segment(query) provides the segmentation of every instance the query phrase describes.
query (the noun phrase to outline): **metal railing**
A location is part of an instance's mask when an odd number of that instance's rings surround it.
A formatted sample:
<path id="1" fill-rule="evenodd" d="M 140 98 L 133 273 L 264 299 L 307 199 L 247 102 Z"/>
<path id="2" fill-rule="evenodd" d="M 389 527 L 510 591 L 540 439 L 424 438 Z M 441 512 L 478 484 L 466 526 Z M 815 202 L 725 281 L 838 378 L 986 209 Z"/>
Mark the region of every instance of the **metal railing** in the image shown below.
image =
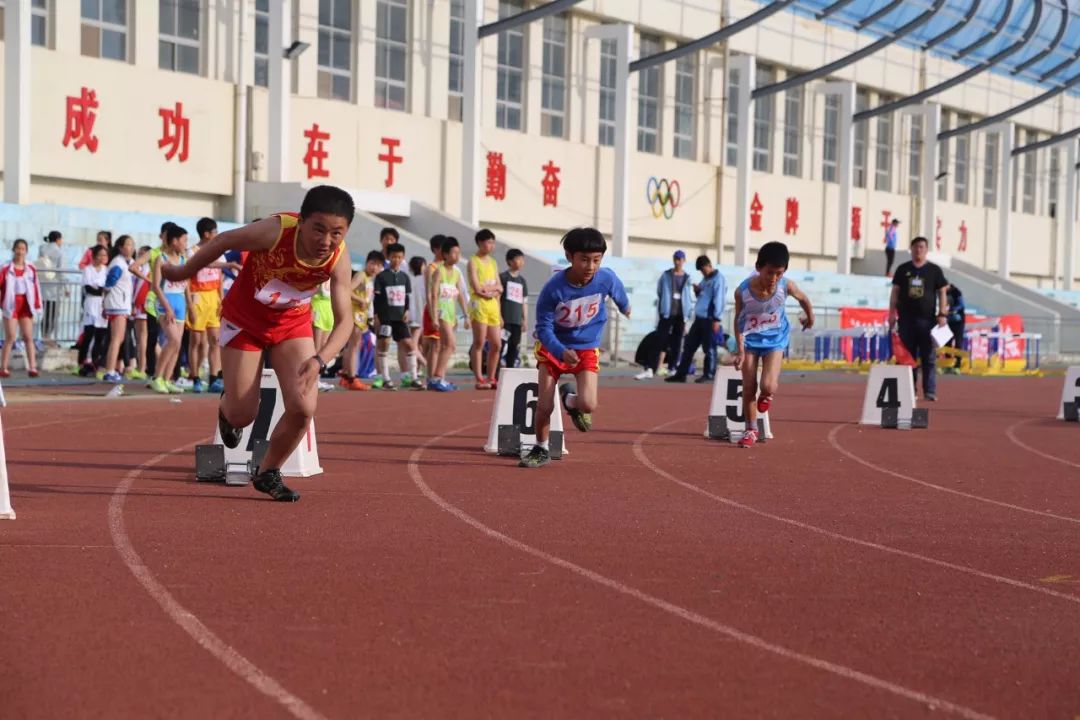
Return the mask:
<path id="1" fill-rule="evenodd" d="M 62 346 L 76 342 L 83 329 L 83 305 L 84 295 L 81 270 L 45 270 L 39 272 L 39 280 L 42 294 L 43 310 L 35 322 L 35 339 L 39 341 L 54 342 Z"/>

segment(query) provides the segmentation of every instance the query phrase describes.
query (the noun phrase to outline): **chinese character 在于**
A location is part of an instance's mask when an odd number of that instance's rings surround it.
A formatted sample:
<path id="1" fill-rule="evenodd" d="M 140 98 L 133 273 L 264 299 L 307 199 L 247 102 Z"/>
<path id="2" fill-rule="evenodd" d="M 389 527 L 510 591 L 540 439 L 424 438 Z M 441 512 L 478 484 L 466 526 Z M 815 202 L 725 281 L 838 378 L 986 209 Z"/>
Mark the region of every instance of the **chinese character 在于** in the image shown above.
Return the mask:
<path id="1" fill-rule="evenodd" d="M 506 166 L 503 160 L 503 153 L 487 152 L 487 167 L 485 196 L 501 201 L 505 199 L 506 195 Z"/>
<path id="2" fill-rule="evenodd" d="M 785 228 L 785 234 L 797 234 L 799 219 L 799 203 L 797 198 L 789 197 L 786 201 Z"/>
<path id="3" fill-rule="evenodd" d="M 543 193 L 543 205 L 557 207 L 558 201 L 558 189 L 561 183 L 557 175 L 561 169 L 550 161 L 541 168 L 546 173 L 542 181 Z"/>
<path id="4" fill-rule="evenodd" d="M 182 163 L 187 161 L 189 154 L 189 119 L 184 117 L 182 103 L 176 102 L 173 109 L 165 108 L 159 108 L 158 113 L 163 122 L 162 136 L 158 143 L 159 148 L 169 147 L 165 154 L 166 161 L 170 161 L 178 155 L 178 161 Z"/>
<path id="5" fill-rule="evenodd" d="M 99 106 L 95 91 L 82 86 L 80 96 L 76 97 L 68 96 L 66 100 L 66 119 L 65 132 L 62 144 L 66 147 L 71 143 L 74 151 L 86 147 L 90 153 L 96 153 L 98 146 L 98 139 L 93 133 L 93 128 L 96 117 L 95 111 Z"/>
<path id="6" fill-rule="evenodd" d="M 761 219 L 763 209 L 763 205 L 759 197 L 758 193 L 755 192 L 750 205 L 750 231 L 760 232 L 762 230 Z"/>
<path id="7" fill-rule="evenodd" d="M 304 131 L 303 135 L 308 140 L 307 149 L 303 159 L 306 166 L 308 179 L 316 177 L 329 177 L 330 173 L 323 165 L 324 160 L 328 159 L 329 152 L 325 149 L 324 143 L 330 139 L 330 134 L 320 129 L 316 122 L 310 129 Z"/>
<path id="8" fill-rule="evenodd" d="M 399 147 L 401 143 L 400 139 L 383 137 L 380 142 L 387 148 L 386 152 L 379 155 L 377 160 L 387 163 L 387 174 L 384 183 L 385 187 L 391 187 L 394 183 L 394 166 L 403 162 L 404 158 L 395 154 L 395 149 Z"/>

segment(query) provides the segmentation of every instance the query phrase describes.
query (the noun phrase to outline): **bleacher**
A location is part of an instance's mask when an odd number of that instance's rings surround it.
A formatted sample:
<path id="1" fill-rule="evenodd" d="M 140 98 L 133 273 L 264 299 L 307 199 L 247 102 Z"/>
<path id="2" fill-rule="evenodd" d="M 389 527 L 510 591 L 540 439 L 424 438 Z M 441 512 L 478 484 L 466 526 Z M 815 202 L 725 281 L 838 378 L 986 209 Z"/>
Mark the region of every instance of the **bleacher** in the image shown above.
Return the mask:
<path id="1" fill-rule="evenodd" d="M 1080 291 L 1070 291 L 1048 288 L 1035 288 L 1037 292 L 1047 297 L 1069 306 L 1080 309 Z"/>

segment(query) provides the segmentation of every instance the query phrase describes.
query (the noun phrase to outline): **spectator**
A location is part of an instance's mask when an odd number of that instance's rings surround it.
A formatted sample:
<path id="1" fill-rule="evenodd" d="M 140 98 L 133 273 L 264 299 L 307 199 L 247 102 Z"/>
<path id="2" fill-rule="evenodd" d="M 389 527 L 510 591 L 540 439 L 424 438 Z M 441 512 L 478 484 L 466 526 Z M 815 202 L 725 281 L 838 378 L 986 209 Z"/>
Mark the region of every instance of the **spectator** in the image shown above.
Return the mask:
<path id="1" fill-rule="evenodd" d="M 893 277 L 891 272 L 895 257 L 895 251 L 898 238 L 898 227 L 901 222 L 897 219 L 893 219 L 887 229 L 884 236 L 886 260 L 886 269 L 885 273 L 886 277 Z"/>
<path id="2" fill-rule="evenodd" d="M 948 345 L 959 350 L 964 350 L 965 326 L 966 322 L 964 301 L 962 293 L 956 285 L 950 284 L 946 292 L 946 296 L 948 303 L 948 325 L 954 336 Z M 956 374 L 962 366 L 961 358 L 957 357 L 952 367 L 945 370 L 951 374 Z"/>
<path id="3" fill-rule="evenodd" d="M 899 265 L 893 278 L 888 319 L 890 331 L 897 325 L 901 342 L 922 367 L 924 399 L 931 402 L 936 400 L 936 385 L 935 348 L 930 334 L 935 325 L 945 325 L 947 320 L 947 306 L 946 292 L 948 284 L 941 268 L 927 260 L 928 240 L 923 237 L 915 237 L 911 243 L 911 261 Z M 913 375 L 917 388 L 918 380 L 918 371 L 913 367 Z"/>
<path id="4" fill-rule="evenodd" d="M 385 258 L 388 258 L 388 246 L 399 242 L 399 234 L 398 230 L 392 227 L 385 227 L 381 229 L 379 239 L 381 248 L 381 252 Z M 389 266 L 389 259 L 384 259 L 384 269 Z"/>
<path id="5" fill-rule="evenodd" d="M 693 307 L 694 317 L 693 323 L 687 335 L 680 364 L 675 374 L 668 378 L 666 382 L 685 382 L 693 357 L 699 346 L 703 349 L 704 358 L 702 375 L 694 382 L 703 383 L 712 382 L 716 368 L 716 346 L 717 338 L 722 336 L 720 319 L 723 312 L 726 293 L 726 283 L 722 274 L 714 268 L 709 258 L 705 255 L 700 255 L 695 262 L 696 269 L 704 275 L 702 281 L 696 290 L 696 301 Z"/>
<path id="6" fill-rule="evenodd" d="M 421 365 L 426 368 L 426 357 L 421 351 L 426 298 L 427 294 L 425 280 L 427 264 L 423 257 L 415 256 L 409 260 L 410 279 L 413 289 L 409 297 L 409 327 L 414 346 L 417 350 L 418 359 Z M 418 389 L 426 389 L 426 384 L 413 385 Z"/>
<path id="7" fill-rule="evenodd" d="M 122 378 L 120 374 L 120 354 L 127 336 L 128 319 L 132 312 L 133 302 L 133 278 L 129 269 L 133 256 L 135 247 L 134 240 L 128 235 L 120 235 L 110 253 L 111 257 L 106 274 L 105 285 L 106 291 L 103 300 L 103 308 L 109 327 L 109 343 L 104 366 L 105 374 L 103 378 L 106 382 L 119 383 Z"/>
<path id="8" fill-rule="evenodd" d="M 43 244 L 39 247 L 38 262 L 43 271 L 40 279 L 45 282 L 45 287 L 41 296 L 44 308 L 43 326 L 42 331 L 44 340 L 54 344 L 57 331 L 57 321 L 60 301 L 63 295 L 60 279 L 55 271 L 63 268 L 63 256 L 62 252 L 63 238 L 59 231 L 53 230 L 48 233 Z"/>
<path id="9" fill-rule="evenodd" d="M 111 252 L 112 238 L 112 231 L 102 230 L 96 234 L 95 244 L 85 251 L 78 265 L 79 270 L 83 270 L 93 262 L 93 253 L 97 247 L 104 247 L 107 252 Z"/>
<path id="10" fill-rule="evenodd" d="M 83 331 L 78 353 L 79 375 L 85 377 L 94 376 L 98 368 L 103 368 L 105 364 L 105 355 L 109 337 L 108 322 L 104 314 L 103 302 L 107 277 L 108 250 L 99 245 L 93 248 L 91 264 L 83 269 L 83 286 L 84 292 L 83 313 Z"/>
<path id="11" fill-rule="evenodd" d="M 644 369 L 635 379 L 642 380 L 649 379 L 655 376 L 666 376 L 678 364 L 684 335 L 686 331 L 686 322 L 692 315 L 692 306 L 688 292 L 689 286 L 689 276 L 683 269 L 686 257 L 685 252 L 680 249 L 673 254 L 673 268 L 666 270 L 657 282 L 657 305 L 659 317 L 657 328 L 660 338 L 660 350 Z"/>
<path id="12" fill-rule="evenodd" d="M 0 269 L 0 296 L 2 303 L 5 337 L 0 365 L 0 377 L 10 377 L 9 365 L 11 354 L 20 330 L 24 343 L 29 377 L 38 377 L 33 336 L 34 318 L 41 314 L 42 308 L 41 292 L 37 271 L 26 259 L 28 244 L 24 239 L 17 239 L 13 244 L 13 258 L 9 264 Z"/>
<path id="13" fill-rule="evenodd" d="M 506 254 L 507 270 L 500 275 L 500 280 L 504 288 L 504 293 L 501 297 L 501 313 L 503 325 L 502 331 L 504 362 L 506 367 L 511 368 L 517 367 L 519 360 L 519 346 L 523 332 L 528 326 L 528 288 L 525 278 L 521 273 L 524 267 L 525 259 L 523 252 L 518 249 L 510 249 Z"/>
<path id="14" fill-rule="evenodd" d="M 134 260 L 129 266 L 129 270 L 134 277 L 133 311 L 135 343 L 136 370 L 131 372 L 132 379 L 147 380 L 151 371 L 148 367 L 148 317 L 145 307 L 151 284 L 150 279 L 140 268 L 149 257 L 151 250 L 151 246 L 141 246 Z M 150 358 L 154 357 L 151 349 Z"/>

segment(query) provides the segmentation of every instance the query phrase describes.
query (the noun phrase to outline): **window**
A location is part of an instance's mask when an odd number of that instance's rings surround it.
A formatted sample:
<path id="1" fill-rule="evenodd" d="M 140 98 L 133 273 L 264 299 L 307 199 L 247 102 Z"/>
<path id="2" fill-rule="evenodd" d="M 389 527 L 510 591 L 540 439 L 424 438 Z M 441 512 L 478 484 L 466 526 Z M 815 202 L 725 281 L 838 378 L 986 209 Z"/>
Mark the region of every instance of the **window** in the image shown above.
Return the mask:
<path id="1" fill-rule="evenodd" d="M 674 126 L 674 154 L 676 158 L 695 159 L 696 65 L 696 57 L 691 54 L 677 59 L 675 71 Z"/>
<path id="2" fill-rule="evenodd" d="M 1030 214 L 1035 214 L 1036 181 L 1037 165 L 1037 152 L 1028 152 L 1023 154 L 1022 177 L 1022 212 Z M 1037 137 L 1034 131 L 1026 130 L 1026 144 L 1036 143 Z"/>
<path id="3" fill-rule="evenodd" d="M 543 21 L 541 128 L 541 135 L 562 138 L 565 133 L 565 125 L 567 90 L 567 42 L 568 26 L 566 14 L 547 16 Z"/>
<path id="4" fill-rule="evenodd" d="M 378 0 L 376 8 L 377 12 L 376 27 L 375 106 L 402 111 L 407 110 L 408 68 L 409 43 L 408 38 L 408 9 L 407 0 Z"/>
<path id="5" fill-rule="evenodd" d="M 47 24 L 48 13 L 47 0 L 32 0 L 31 5 L 31 41 L 33 45 L 44 47 L 48 45 Z M 2 9 L 0 9 L 0 18 L 2 18 Z M 2 27 L 2 21 L 0 21 L 0 27 Z"/>
<path id="6" fill-rule="evenodd" d="M 617 45 L 615 40 L 602 40 L 600 50 L 600 82 L 599 105 L 599 124 L 598 143 L 603 146 L 613 146 L 615 142 L 616 90 L 617 55 Z"/>
<path id="7" fill-rule="evenodd" d="M 914 114 L 911 118 L 908 153 L 908 193 L 915 196 L 921 195 L 922 150 L 923 146 L 923 116 Z"/>
<path id="8" fill-rule="evenodd" d="M 464 54 L 465 0 L 451 0 L 450 7 L 449 66 L 448 93 L 449 97 L 448 116 L 451 120 L 462 120 L 463 114 L 464 66 Z"/>
<path id="9" fill-rule="evenodd" d="M 727 128 L 726 149 L 726 165 L 731 166 L 737 166 L 738 138 L 738 97 L 740 90 L 739 73 L 733 68 L 729 68 L 727 74 L 727 91 L 725 100 Z"/>
<path id="10" fill-rule="evenodd" d="M 801 177 L 802 173 L 801 156 L 801 140 L 802 114 L 804 90 L 803 85 L 785 90 L 784 142 L 783 153 L 783 172 L 784 176 Z"/>
<path id="11" fill-rule="evenodd" d="M 828 94 L 825 98 L 823 136 L 822 179 L 827 182 L 837 182 L 838 142 L 838 133 L 840 114 L 840 99 L 838 95 Z"/>
<path id="12" fill-rule="evenodd" d="M 525 38 L 522 26 L 516 27 L 499 33 L 498 40 L 496 114 L 497 127 L 515 130 L 523 130 L 523 111 L 525 55 Z M 499 17 L 503 18 L 518 14 L 524 10 L 521 0 L 499 0 Z"/>
<path id="13" fill-rule="evenodd" d="M 954 200 L 958 203 L 968 203 L 968 188 L 970 153 L 970 139 L 969 134 L 965 133 L 956 136 L 954 170 Z M 970 115 L 957 115 L 957 127 L 962 127 L 971 123 L 972 119 Z"/>
<path id="14" fill-rule="evenodd" d="M 637 149 L 642 152 L 659 153 L 660 106 L 661 98 L 662 66 L 654 66 L 639 72 L 638 97 L 638 120 Z M 662 52 L 662 43 L 660 37 L 642 34 L 639 43 L 639 57 L 644 58 Z"/>
<path id="15" fill-rule="evenodd" d="M 269 0 L 256 0 L 255 7 L 255 23 L 254 82 L 256 86 L 268 87 L 268 68 L 269 56 L 268 52 L 269 42 Z"/>
<path id="16" fill-rule="evenodd" d="M 318 97 L 350 101 L 352 97 L 352 20 L 351 16 L 352 2 L 348 0 L 319 0 L 318 33 L 318 56 L 317 91 Z M 378 16 L 382 16 L 381 4 Z"/>
<path id="17" fill-rule="evenodd" d="M 892 192 L 892 158 L 893 136 L 893 113 L 888 113 L 877 117 L 877 131 L 875 151 L 875 189 L 879 191 Z M 884 95 L 879 95 L 878 102 L 879 107 L 893 101 L 893 99 Z"/>
<path id="18" fill-rule="evenodd" d="M 937 181 L 937 187 L 938 199 L 943 201 L 948 199 L 947 191 L 949 164 L 949 140 L 939 142 L 939 160 L 938 173 L 941 179 Z M 942 132 L 951 128 L 951 116 L 942 110 L 941 117 L 941 126 Z"/>
<path id="19" fill-rule="evenodd" d="M 983 206 L 989 208 L 997 208 L 997 197 L 999 138 L 997 133 L 986 134 L 984 171 L 983 180 Z"/>
<path id="20" fill-rule="evenodd" d="M 754 102 L 753 151 L 753 170 L 765 172 L 772 172 L 773 133 L 775 114 L 775 93 Z M 756 71 L 756 88 L 771 84 L 775 81 L 776 74 L 775 69 L 764 65 L 758 65 Z"/>
<path id="21" fill-rule="evenodd" d="M 855 187 L 863 188 L 867 187 L 867 164 L 869 125 L 868 121 L 854 122 L 853 183 Z M 855 106 L 855 112 L 858 113 L 868 109 L 869 105 L 869 92 L 859 89 L 856 93 Z"/>
<path id="22" fill-rule="evenodd" d="M 200 13 L 199 0 L 159 0 L 159 68 L 199 75 L 200 57 Z"/>
<path id="23" fill-rule="evenodd" d="M 127 0 L 81 0 L 81 55 L 126 61 L 127 19 Z"/>
<path id="24" fill-rule="evenodd" d="M 1059 148 L 1055 147 L 1050 150 L 1049 159 L 1048 196 L 1047 210 L 1050 217 L 1053 218 L 1057 216 L 1058 195 L 1060 166 L 1060 152 Z"/>

